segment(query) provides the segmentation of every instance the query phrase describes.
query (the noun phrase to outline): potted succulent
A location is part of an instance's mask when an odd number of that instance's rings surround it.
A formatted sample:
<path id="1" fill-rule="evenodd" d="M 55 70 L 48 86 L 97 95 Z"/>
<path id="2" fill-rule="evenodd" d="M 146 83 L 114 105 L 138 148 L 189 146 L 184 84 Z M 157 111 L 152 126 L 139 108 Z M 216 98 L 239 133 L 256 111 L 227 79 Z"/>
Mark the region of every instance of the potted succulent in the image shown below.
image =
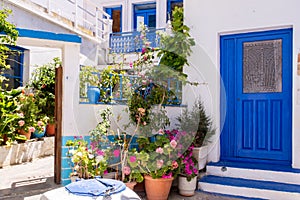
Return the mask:
<path id="1" fill-rule="evenodd" d="M 194 147 L 193 152 L 193 156 L 197 159 L 198 163 L 199 170 L 203 169 L 205 167 L 207 160 L 207 153 L 208 155 L 207 147 L 208 149 L 207 144 L 210 140 L 211 137 L 215 132 L 212 126 L 212 121 L 211 119 L 206 113 L 203 103 L 200 99 L 196 100 L 191 110 L 188 110 L 188 108 L 184 109 L 182 113 L 177 119 L 178 123 L 177 126 L 180 130 L 184 130 L 189 133 L 194 135 L 194 138 L 192 144 Z"/>

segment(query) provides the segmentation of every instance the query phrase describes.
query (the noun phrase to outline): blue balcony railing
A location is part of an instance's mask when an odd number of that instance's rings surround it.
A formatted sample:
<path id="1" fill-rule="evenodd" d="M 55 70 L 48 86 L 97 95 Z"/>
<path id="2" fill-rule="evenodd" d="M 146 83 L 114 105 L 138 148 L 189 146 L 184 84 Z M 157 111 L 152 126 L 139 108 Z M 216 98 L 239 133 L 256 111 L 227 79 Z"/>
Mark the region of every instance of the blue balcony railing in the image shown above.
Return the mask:
<path id="1" fill-rule="evenodd" d="M 132 32 L 125 32 L 111 33 L 110 36 L 110 53 L 125 53 L 140 52 L 142 49 L 143 43 L 141 38 L 140 37 L 140 32 L 138 31 L 134 31 Z M 157 33 L 157 31 L 162 31 L 165 29 L 149 29 L 149 32 L 147 32 L 146 37 L 151 44 L 149 45 L 152 47 L 159 47 L 160 45 L 160 37 Z"/>
<path id="2" fill-rule="evenodd" d="M 128 97 L 129 94 L 127 90 L 129 90 L 132 88 L 138 89 L 139 85 L 139 80 L 137 80 L 141 77 L 137 76 L 138 75 L 119 74 L 119 83 L 109 88 L 101 88 L 103 89 L 107 92 L 106 95 L 107 97 L 111 96 L 113 101 L 112 102 L 119 104 L 123 104 L 127 102 Z M 158 83 L 159 84 L 165 85 L 169 93 L 170 98 L 167 100 L 167 104 L 170 105 L 180 105 L 182 100 L 181 98 L 182 96 L 182 84 L 181 82 L 177 80 L 172 78 L 168 78 L 168 79 Z M 80 96 L 80 102 L 89 104 L 90 103 L 88 100 L 87 95 L 88 85 L 86 85 L 85 90 L 86 90 L 84 96 Z M 106 103 L 108 102 L 103 102 L 103 99 L 99 99 L 99 103 Z M 100 78 L 100 73 L 99 76 Z"/>

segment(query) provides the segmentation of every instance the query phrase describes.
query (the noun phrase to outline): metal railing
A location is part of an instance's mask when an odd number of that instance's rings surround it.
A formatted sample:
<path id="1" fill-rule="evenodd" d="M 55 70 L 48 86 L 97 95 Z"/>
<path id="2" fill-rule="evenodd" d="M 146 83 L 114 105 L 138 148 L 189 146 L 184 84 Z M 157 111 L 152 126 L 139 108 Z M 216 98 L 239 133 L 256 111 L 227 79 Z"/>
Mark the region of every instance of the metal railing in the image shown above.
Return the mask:
<path id="1" fill-rule="evenodd" d="M 120 74 L 118 74 L 119 78 L 119 83 L 113 86 L 110 86 L 110 88 L 101 88 L 101 89 L 106 91 L 106 96 L 108 97 L 112 97 L 111 102 L 117 103 L 118 104 L 122 104 L 126 103 L 128 98 L 131 93 L 127 92 L 133 88 L 136 90 L 140 87 L 139 82 L 140 77 L 136 75 Z M 165 86 L 169 94 L 172 98 L 167 99 L 167 104 L 170 105 L 177 105 L 181 104 L 182 100 L 182 84 L 179 80 L 172 78 L 166 78 L 168 79 L 162 81 L 158 83 L 157 84 Z M 89 86 L 88 84 L 82 84 L 86 86 L 85 89 L 85 96 L 80 96 L 80 103 L 84 103 L 91 104 L 88 100 L 87 93 Z M 98 103 L 109 103 L 104 99 L 100 98 Z M 95 73 L 100 78 L 98 79 L 102 79 L 100 73 Z"/>
<path id="2" fill-rule="evenodd" d="M 109 34 L 112 28 L 112 20 L 110 19 L 110 15 L 103 11 L 100 6 L 95 3 L 97 1 L 89 0 L 32 0 L 28 0 L 33 3 L 46 9 L 46 12 L 53 16 L 57 15 L 59 17 L 67 24 L 69 24 L 79 31 L 90 35 L 102 41 L 108 41 Z"/>
<path id="3" fill-rule="evenodd" d="M 143 43 L 141 38 L 140 37 L 140 32 L 138 31 L 135 31 L 131 32 L 125 32 L 111 33 L 110 36 L 110 40 L 109 44 L 110 48 L 110 53 L 125 53 L 140 52 L 142 49 Z M 160 45 L 160 37 L 157 33 L 157 31 L 162 31 L 165 29 L 150 29 L 148 33 L 147 31 L 146 37 L 151 44 L 149 45 L 152 47 L 159 47 Z"/>

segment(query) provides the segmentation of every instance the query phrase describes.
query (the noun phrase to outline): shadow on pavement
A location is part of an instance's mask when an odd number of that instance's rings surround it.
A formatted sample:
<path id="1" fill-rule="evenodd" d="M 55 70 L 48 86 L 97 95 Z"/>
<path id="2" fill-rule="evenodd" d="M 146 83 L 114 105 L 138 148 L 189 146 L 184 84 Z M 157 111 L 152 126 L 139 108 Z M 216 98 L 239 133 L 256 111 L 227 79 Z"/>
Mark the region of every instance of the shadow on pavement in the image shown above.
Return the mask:
<path id="1" fill-rule="evenodd" d="M 56 188 L 61 187 L 61 185 L 58 185 L 54 183 L 54 177 L 41 177 L 43 178 L 39 178 L 21 181 L 11 183 L 11 188 L 9 188 L 0 190 L 0 199 L 10 200 L 14 199 L 15 200 L 22 200 L 26 197 L 37 195 L 41 194 L 45 192 Z"/>

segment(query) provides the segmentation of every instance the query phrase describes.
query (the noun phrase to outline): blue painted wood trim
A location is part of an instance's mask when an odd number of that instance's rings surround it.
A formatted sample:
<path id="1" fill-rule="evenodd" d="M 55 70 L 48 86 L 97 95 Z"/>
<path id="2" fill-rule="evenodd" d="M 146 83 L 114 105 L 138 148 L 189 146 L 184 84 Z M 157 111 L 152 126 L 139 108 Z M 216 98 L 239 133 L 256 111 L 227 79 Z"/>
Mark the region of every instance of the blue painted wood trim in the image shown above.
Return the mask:
<path id="1" fill-rule="evenodd" d="M 230 186 L 238 187 L 242 187 L 258 189 L 271 190 L 289 192 L 300 193 L 300 185 L 282 183 L 270 181 L 261 181 L 245 179 L 237 178 L 222 177 L 209 175 L 208 176 L 204 176 L 200 181 L 201 182 L 215 184 Z"/>
<path id="2" fill-rule="evenodd" d="M 221 54 L 220 62 L 221 70 L 221 75 L 226 91 L 221 90 L 220 95 L 220 111 L 221 119 L 225 119 L 224 126 L 221 133 L 221 161 L 232 161 L 236 160 L 248 162 L 250 161 L 257 162 L 266 162 L 268 161 L 253 160 L 247 159 L 233 158 L 236 156 L 235 147 L 231 145 L 236 143 L 236 139 L 234 135 L 235 128 L 234 114 L 235 116 L 235 109 L 233 109 L 235 104 L 235 99 L 228 100 L 228 97 L 234 96 L 237 85 L 231 80 L 236 80 L 236 71 L 228 71 L 228 66 L 236 66 L 237 64 L 234 58 L 238 55 L 237 49 L 235 45 L 237 40 L 253 33 L 244 33 L 240 34 L 236 34 L 223 36 L 220 37 L 220 56 Z M 279 34 L 286 34 L 293 38 L 293 31 L 292 27 L 287 29 L 275 30 L 267 31 L 255 32 L 255 37 L 262 37 L 266 35 Z M 289 48 L 285 49 L 284 50 L 283 54 L 292 55 L 292 40 L 287 40 Z M 283 71 L 283 73 L 289 73 L 288 76 L 289 76 L 288 83 L 291 92 L 292 85 L 292 70 L 289 72 Z M 285 165 L 290 165 L 291 155 L 291 148 L 289 154 L 289 161 L 284 161 L 279 163 Z M 231 108 L 234 112 L 226 113 L 227 108 Z M 292 104 L 292 92 L 289 99 L 290 106 Z M 288 142 L 290 147 L 292 147 L 292 138 Z M 289 59 L 289 65 L 292 66 L 292 59 Z M 269 162 L 276 164 L 279 162 L 274 161 Z M 228 58 L 228 54 L 231 55 L 229 60 L 224 58 Z M 227 52 L 223 51 L 224 47 L 228 50 Z M 289 131 L 291 134 L 291 130 L 286 130 Z M 223 123 L 221 122 L 221 128 Z"/>
<path id="3" fill-rule="evenodd" d="M 77 35 L 71 34 L 56 33 L 43 31 L 34 30 L 18 28 L 17 29 L 19 33 L 19 37 L 26 37 L 30 38 L 43 39 L 59 41 L 65 42 L 80 43 L 81 43 L 81 37 Z"/>

